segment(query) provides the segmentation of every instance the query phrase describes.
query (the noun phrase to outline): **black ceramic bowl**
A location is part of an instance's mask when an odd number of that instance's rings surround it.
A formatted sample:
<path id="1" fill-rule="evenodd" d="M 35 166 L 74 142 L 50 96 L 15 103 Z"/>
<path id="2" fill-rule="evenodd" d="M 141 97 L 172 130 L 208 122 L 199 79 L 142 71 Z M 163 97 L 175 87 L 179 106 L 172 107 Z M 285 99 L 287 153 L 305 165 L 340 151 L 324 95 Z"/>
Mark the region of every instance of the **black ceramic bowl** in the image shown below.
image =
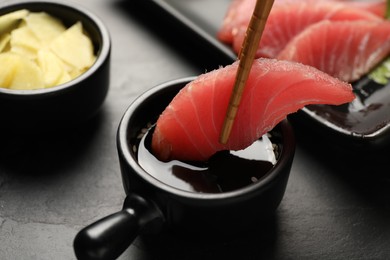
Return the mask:
<path id="1" fill-rule="evenodd" d="M 44 11 L 59 19 L 68 27 L 81 20 L 84 29 L 92 40 L 96 57 L 96 61 L 87 71 L 76 78 L 66 83 L 51 88 L 32 90 L 15 90 L 0 88 L 0 117 L 1 127 L 0 132 L 12 133 L 19 132 L 26 133 L 43 132 L 75 125 L 90 118 L 98 111 L 105 99 L 109 88 L 109 78 L 110 56 L 111 45 L 109 33 L 106 27 L 100 19 L 94 14 L 80 6 L 68 1 L 34 0 L 36 1 L 9 1 L 0 5 L 0 15 L 22 9 L 28 9 L 29 11 L 36 12 Z"/>
<path id="2" fill-rule="evenodd" d="M 146 92 L 133 102 L 123 116 L 117 134 L 117 145 L 124 187 L 127 195 L 122 211 L 107 217 L 81 230 L 75 239 L 74 244 L 76 254 L 79 259 L 113 259 L 128 247 L 136 236 L 140 234 L 160 232 L 164 229 L 177 231 L 181 234 L 204 234 L 202 236 L 234 234 L 259 223 L 263 219 L 273 214 L 280 203 L 284 194 L 292 163 L 295 149 L 295 141 L 291 126 L 286 120 L 281 122 L 274 130 L 282 138 L 279 145 L 280 151 L 277 162 L 262 179 L 255 183 L 233 191 L 218 193 L 204 193 L 187 191 L 179 189 L 164 183 L 148 174 L 139 164 L 135 147 L 139 144 L 139 133 L 150 121 L 154 121 L 181 88 L 193 78 L 185 78 L 160 85 Z"/>

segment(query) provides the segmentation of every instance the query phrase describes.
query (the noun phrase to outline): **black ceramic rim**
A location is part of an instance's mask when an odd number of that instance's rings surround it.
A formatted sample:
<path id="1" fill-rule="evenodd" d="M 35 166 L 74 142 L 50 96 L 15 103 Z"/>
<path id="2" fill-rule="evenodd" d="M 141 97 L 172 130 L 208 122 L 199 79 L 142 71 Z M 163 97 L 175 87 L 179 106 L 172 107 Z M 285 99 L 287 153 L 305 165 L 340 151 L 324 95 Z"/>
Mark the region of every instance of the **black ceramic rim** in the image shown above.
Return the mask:
<path id="1" fill-rule="evenodd" d="M 108 30 L 102 20 L 90 11 L 79 5 L 70 1 L 40 0 L 32 1 L 22 0 L 20 1 L 11 1 L 1 4 L 0 5 L 0 15 L 2 15 L 14 11 L 22 9 L 28 9 L 31 7 L 38 6 L 40 10 L 45 11 L 46 7 L 42 6 L 44 5 L 62 8 L 71 12 L 73 12 L 85 17 L 88 20 L 97 28 L 101 38 L 101 45 L 98 51 L 96 60 L 90 68 L 79 76 L 72 80 L 56 86 L 48 88 L 31 90 L 15 90 L 0 87 L 0 94 L 5 94 L 19 96 L 24 96 L 49 95 L 56 92 L 65 91 L 69 88 L 76 87 L 87 78 L 94 74 L 97 69 L 101 67 L 109 55 L 111 46 L 110 37 Z"/>
<path id="2" fill-rule="evenodd" d="M 181 190 L 168 185 L 162 182 L 150 175 L 138 164 L 136 156 L 134 152 L 130 150 L 128 137 L 129 123 L 130 122 L 134 112 L 144 100 L 167 87 L 175 85 L 181 85 L 183 86 L 194 79 L 194 77 L 188 77 L 167 82 L 150 89 L 138 97 L 128 108 L 122 118 L 118 128 L 117 139 L 117 144 L 119 152 L 124 158 L 127 164 L 142 178 L 157 188 L 180 197 L 202 200 L 220 200 L 230 198 L 238 199 L 242 196 L 248 197 L 247 196 L 264 190 L 275 181 L 280 181 L 279 175 L 283 174 L 285 168 L 289 167 L 295 151 L 295 141 L 292 129 L 287 121 L 282 122 L 281 129 L 283 136 L 283 147 L 279 159 L 270 172 L 265 175 L 262 179 L 255 183 L 237 190 L 221 193 L 199 193 Z"/>

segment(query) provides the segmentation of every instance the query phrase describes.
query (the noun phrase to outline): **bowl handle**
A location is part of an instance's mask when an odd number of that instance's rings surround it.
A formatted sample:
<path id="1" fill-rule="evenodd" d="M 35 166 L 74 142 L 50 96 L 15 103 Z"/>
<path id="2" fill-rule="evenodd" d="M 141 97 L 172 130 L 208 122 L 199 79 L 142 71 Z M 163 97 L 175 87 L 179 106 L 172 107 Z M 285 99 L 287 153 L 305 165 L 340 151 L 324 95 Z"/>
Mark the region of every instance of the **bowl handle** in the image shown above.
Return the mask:
<path id="1" fill-rule="evenodd" d="M 74 240 L 74 248 L 77 259 L 115 259 L 123 253 L 140 233 L 146 230 L 155 233 L 160 231 L 164 222 L 164 216 L 155 204 L 146 200 L 138 195 L 130 194 L 125 198 L 123 209 L 120 211 L 95 222 L 84 228 L 77 234 Z"/>

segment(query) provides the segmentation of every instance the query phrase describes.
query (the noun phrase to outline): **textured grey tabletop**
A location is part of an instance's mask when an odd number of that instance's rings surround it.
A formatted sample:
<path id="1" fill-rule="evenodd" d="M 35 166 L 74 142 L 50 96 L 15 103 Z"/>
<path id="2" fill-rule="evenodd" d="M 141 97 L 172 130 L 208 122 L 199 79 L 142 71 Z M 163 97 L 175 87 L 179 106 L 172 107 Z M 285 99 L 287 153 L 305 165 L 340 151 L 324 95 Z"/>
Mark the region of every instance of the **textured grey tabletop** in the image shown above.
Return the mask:
<path id="1" fill-rule="evenodd" d="M 99 16 L 107 25 L 112 37 L 111 78 L 109 94 L 98 116 L 89 122 L 64 134 L 37 138 L 27 141 L 14 140 L 9 144 L 0 144 L 0 259 L 74 259 L 73 240 L 77 232 L 85 226 L 105 216 L 121 209 L 125 194 L 123 188 L 116 148 L 116 131 L 121 117 L 128 106 L 139 94 L 160 83 L 170 80 L 199 74 L 219 65 L 209 61 L 210 56 L 194 48 L 187 42 L 183 45 L 171 35 L 166 37 L 159 26 L 163 26 L 156 16 L 145 19 L 146 15 L 125 1 L 113 0 L 77 0 L 81 4 Z M 390 164 L 387 156 L 375 155 L 366 160 L 364 156 L 355 158 L 348 156 L 348 151 L 341 151 L 325 146 L 312 135 L 303 134 L 298 126 L 296 132 L 298 144 L 287 190 L 274 219 L 259 231 L 250 231 L 245 235 L 226 241 L 217 241 L 202 243 L 202 239 L 196 240 L 184 240 L 168 234 L 162 234 L 155 237 L 138 238 L 119 259 L 342 259 L 390 259 Z M 390 153 L 389 149 L 383 153 Z"/>

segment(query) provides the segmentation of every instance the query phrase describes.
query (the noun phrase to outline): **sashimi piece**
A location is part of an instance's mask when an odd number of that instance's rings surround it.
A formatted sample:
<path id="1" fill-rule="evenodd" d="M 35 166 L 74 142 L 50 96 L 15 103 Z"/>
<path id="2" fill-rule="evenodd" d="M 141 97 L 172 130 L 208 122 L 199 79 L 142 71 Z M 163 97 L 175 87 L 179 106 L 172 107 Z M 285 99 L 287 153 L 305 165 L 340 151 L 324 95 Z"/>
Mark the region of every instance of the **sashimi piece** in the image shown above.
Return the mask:
<path id="1" fill-rule="evenodd" d="M 236 34 L 237 34 L 238 30 L 242 28 L 246 28 L 248 25 L 255 6 L 257 0 L 233 0 L 231 4 L 230 4 L 223 20 L 222 26 L 217 33 L 217 38 L 226 43 L 232 43 Z M 309 0 L 275 0 L 273 6 L 280 4 L 287 4 L 297 2 L 304 2 Z M 312 1 L 325 1 L 323 0 L 310 0 Z"/>
<path id="2" fill-rule="evenodd" d="M 228 142 L 222 145 L 219 141 L 219 136 L 234 83 L 239 62 L 201 75 L 184 87 L 176 96 L 158 119 L 152 139 L 152 149 L 156 157 L 163 161 L 175 159 L 181 160 L 200 161 L 206 160 L 216 152 L 222 150 L 239 150 L 247 147 L 271 129 L 288 115 L 309 104 L 326 104 L 337 105 L 352 101 L 354 97 L 351 85 L 328 75 L 312 67 L 293 62 L 261 58 L 254 61 L 242 98 Z"/>
<path id="3" fill-rule="evenodd" d="M 353 22 L 336 22 L 324 21 L 309 27 L 291 41 L 279 55 L 277 59 L 289 60 L 298 62 L 312 66 L 344 81 L 351 82 L 355 81 L 375 67 L 377 64 L 390 54 L 390 22 L 386 21 L 380 22 L 357 21 Z"/>
<path id="4" fill-rule="evenodd" d="M 290 4 L 276 6 L 272 9 L 266 24 L 258 49 L 256 53 L 256 57 L 264 57 L 275 58 L 288 42 L 307 27 L 313 24 L 324 20 L 341 21 L 366 20 L 373 21 L 383 21 L 383 19 L 373 14 L 363 10 L 349 6 L 347 8 L 345 4 L 325 1 L 319 1 L 315 2 L 298 2 Z M 237 30 L 233 43 L 233 48 L 236 53 L 239 53 L 246 33 L 246 27 L 240 27 Z"/>
<path id="5" fill-rule="evenodd" d="M 222 25 L 217 34 L 217 38 L 226 43 L 230 44 L 233 42 L 234 38 L 238 31 L 248 26 L 250 19 L 256 3 L 256 0 L 233 0 L 229 6 L 225 15 Z M 320 1 L 327 2 L 338 2 L 343 4 L 347 8 L 352 6 L 352 8 L 358 8 L 369 12 L 383 18 L 385 13 L 386 7 L 386 1 L 384 0 L 361 1 L 357 0 L 275 0 L 274 4 L 274 8 L 276 8 L 280 5 L 284 5 L 293 3 L 298 4 L 307 3 L 311 4 L 315 4 Z"/>
<path id="6" fill-rule="evenodd" d="M 223 24 L 217 33 L 217 38 L 226 43 L 232 43 L 236 34 L 237 34 L 238 30 L 242 28 L 246 28 L 248 25 L 255 6 L 257 0 L 233 0 L 231 4 L 230 4 L 223 20 Z M 286 4 L 296 2 L 307 1 L 309 0 L 277 0 L 274 2 L 274 6 L 280 4 Z M 320 1 L 316 0 L 314 1 Z"/>

